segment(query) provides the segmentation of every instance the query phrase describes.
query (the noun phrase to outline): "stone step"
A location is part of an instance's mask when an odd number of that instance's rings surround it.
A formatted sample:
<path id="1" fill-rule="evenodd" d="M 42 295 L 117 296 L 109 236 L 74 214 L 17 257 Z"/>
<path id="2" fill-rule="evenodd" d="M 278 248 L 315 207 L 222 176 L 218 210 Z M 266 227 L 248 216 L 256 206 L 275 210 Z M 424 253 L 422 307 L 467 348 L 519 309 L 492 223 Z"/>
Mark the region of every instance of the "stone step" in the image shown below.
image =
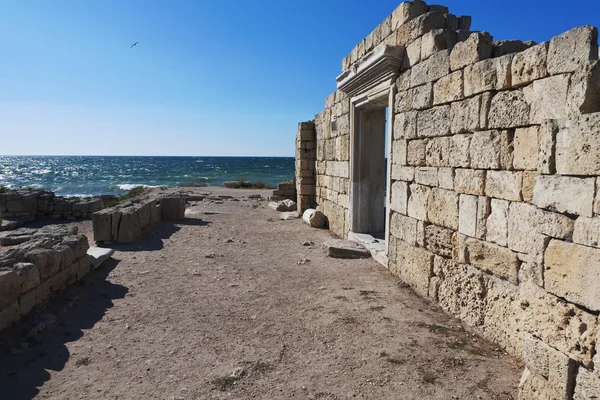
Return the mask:
<path id="1" fill-rule="evenodd" d="M 115 251 L 112 249 L 103 248 L 92 246 L 87 251 L 87 253 L 90 257 L 91 264 L 94 270 L 99 267 L 99 266 L 113 255 Z"/>
<path id="2" fill-rule="evenodd" d="M 372 253 L 359 243 L 353 241 L 337 239 L 330 239 L 325 242 L 323 246 L 327 251 L 328 256 L 335 258 L 347 258 L 351 259 L 362 258 L 370 258 Z"/>

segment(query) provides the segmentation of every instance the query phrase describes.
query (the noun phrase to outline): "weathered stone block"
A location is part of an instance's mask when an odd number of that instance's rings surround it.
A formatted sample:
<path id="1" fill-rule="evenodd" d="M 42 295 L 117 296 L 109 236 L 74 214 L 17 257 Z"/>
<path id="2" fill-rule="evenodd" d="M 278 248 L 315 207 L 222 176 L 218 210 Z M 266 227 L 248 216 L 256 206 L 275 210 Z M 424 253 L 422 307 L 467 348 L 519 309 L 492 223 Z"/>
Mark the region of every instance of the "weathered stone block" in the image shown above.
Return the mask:
<path id="1" fill-rule="evenodd" d="M 544 78 L 548 75 L 547 64 L 548 42 L 545 42 L 535 46 L 514 55 L 512 63 L 512 83 L 513 87 L 522 86 L 528 84 L 534 80 Z"/>
<path id="2" fill-rule="evenodd" d="M 558 174 L 567 175 L 600 175 L 600 113 L 586 114 L 572 121 L 567 121 L 566 127 L 558 131 L 556 135 L 556 170 Z"/>
<path id="3" fill-rule="evenodd" d="M 426 159 L 426 142 L 423 140 L 409 140 L 407 147 L 407 164 L 411 166 L 418 166 L 425 165 Z"/>
<path id="4" fill-rule="evenodd" d="M 459 201 L 459 227 L 458 231 L 463 234 L 472 237 L 476 237 L 477 225 L 477 220 L 478 198 L 477 196 L 468 195 L 462 194 Z"/>
<path id="5" fill-rule="evenodd" d="M 391 189 L 390 209 L 398 212 L 405 215 L 407 214 L 408 196 L 408 183 L 401 181 L 397 181 L 392 184 Z"/>
<path id="6" fill-rule="evenodd" d="M 520 284 L 520 304 L 523 311 L 523 325 L 524 331 L 536 336 L 546 343 L 551 343 L 555 349 L 566 354 L 572 359 L 590 367 L 594 351 L 594 344 L 598 329 L 598 324 L 596 316 L 584 311 L 580 308 L 548 293 L 533 283 L 527 281 Z"/>
<path id="7" fill-rule="evenodd" d="M 530 107 L 530 124 L 540 124 L 549 119 L 557 119 L 569 117 L 570 112 L 569 107 L 568 96 L 570 77 L 566 74 L 553 76 L 533 82 L 530 86 L 523 88 L 523 92 L 526 100 Z"/>
<path id="8" fill-rule="evenodd" d="M 20 319 L 22 312 L 20 307 L 19 302 L 15 301 L 9 305 L 5 307 L 0 307 L 0 331 L 10 326 L 14 323 Z"/>
<path id="9" fill-rule="evenodd" d="M 548 52 L 548 69 L 551 74 L 556 74 L 574 72 L 586 61 L 598 59 L 598 32 L 596 28 L 591 26 L 583 26 L 571 30 L 563 34 L 553 38 L 550 42 Z"/>
<path id="10" fill-rule="evenodd" d="M 470 96 L 492 90 L 503 90 L 511 88 L 511 69 L 513 54 L 509 54 L 501 57 L 485 60 L 466 67 L 464 70 L 464 86 L 465 96 Z"/>
<path id="11" fill-rule="evenodd" d="M 404 113 L 396 114 L 394 118 L 393 137 L 394 140 L 403 139 L 413 139 L 417 137 L 416 133 L 417 121 L 417 112 L 406 112 Z"/>
<path id="12" fill-rule="evenodd" d="M 530 125 L 530 112 L 529 105 L 522 91 L 517 90 L 511 91 L 503 91 L 498 93 L 492 98 L 488 118 L 488 128 L 509 128 Z"/>
<path id="13" fill-rule="evenodd" d="M 93 232 L 94 236 L 94 240 L 98 242 L 105 241 L 111 241 L 112 239 L 111 233 L 112 219 L 112 215 L 113 211 L 110 209 L 106 209 L 92 214 Z"/>
<path id="14" fill-rule="evenodd" d="M 560 128 L 559 121 L 549 120 L 543 122 L 538 133 L 539 146 L 538 161 L 538 171 L 543 174 L 553 174 L 556 172 L 555 165 L 555 158 L 556 136 Z"/>
<path id="15" fill-rule="evenodd" d="M 58 254 L 49 254 L 50 258 L 56 257 L 56 259 L 48 263 L 44 269 L 38 265 L 42 274 L 43 278 L 47 272 L 49 278 L 56 273 L 49 273 L 46 271 L 54 271 L 54 269 L 50 269 L 52 264 L 59 260 L 59 270 L 63 270 L 69 267 L 76 260 L 74 251 L 68 245 L 62 244 L 58 244 L 53 247 L 53 250 Z"/>
<path id="16" fill-rule="evenodd" d="M 36 248 L 28 252 L 25 256 L 25 260 L 37 266 L 41 275 L 41 280 L 45 280 L 54 275 L 61 269 L 61 254 L 53 249 Z"/>
<path id="17" fill-rule="evenodd" d="M 38 267 L 31 263 L 17 263 L 12 267 L 17 273 L 20 279 L 21 283 L 21 293 L 24 293 L 35 288 L 40 285 L 41 279 L 40 273 Z"/>
<path id="18" fill-rule="evenodd" d="M 573 398 L 573 400 L 581 400 L 596 399 L 600 398 L 600 380 L 597 375 L 594 374 L 582 367 L 580 367 L 577 372 L 576 383 Z"/>
<path id="19" fill-rule="evenodd" d="M 508 171 L 487 171 L 486 185 L 485 194 L 490 197 L 513 201 L 521 201 L 522 172 Z"/>
<path id="20" fill-rule="evenodd" d="M 429 225 L 425 227 L 425 247 L 433 253 L 443 257 L 450 258 L 452 257 L 452 238 L 454 231 L 434 225 Z"/>
<path id="21" fill-rule="evenodd" d="M 445 28 L 446 22 L 446 17 L 444 14 L 437 12 L 428 12 L 419 16 L 407 23 L 399 27 L 396 33 L 396 43 L 403 45 L 411 42 L 417 38 L 432 30 Z"/>
<path id="22" fill-rule="evenodd" d="M 492 199 L 491 202 L 491 212 L 487 220 L 486 229 L 487 227 L 486 239 L 501 246 L 508 246 L 508 226 L 509 202 L 504 200 Z M 526 221 L 522 222 L 526 224 Z"/>
<path id="23" fill-rule="evenodd" d="M 595 181 L 592 177 L 586 179 L 562 176 L 541 175 L 536 177 L 534 190 L 533 203 L 539 207 L 557 211 L 563 213 L 569 213 L 589 217 L 593 216 L 594 189 Z"/>
<path id="24" fill-rule="evenodd" d="M 410 187 L 410 195 L 407 209 L 408 215 L 414 218 L 424 221 L 428 221 L 427 216 L 428 203 L 431 189 L 425 186 L 420 185 L 416 184 L 412 184 Z"/>
<path id="25" fill-rule="evenodd" d="M 395 9 L 391 15 L 391 30 L 395 31 L 407 22 L 427 12 L 427 5 L 425 2 L 417 0 L 412 2 L 403 2 Z"/>
<path id="26" fill-rule="evenodd" d="M 75 258 L 79 259 L 85 256 L 89 247 L 89 245 L 87 237 L 83 235 L 71 235 L 65 236 L 62 240 L 62 244 L 69 246 L 73 251 Z"/>
<path id="27" fill-rule="evenodd" d="M 451 168 L 438 168 L 438 186 L 444 189 L 453 190 L 454 186 L 454 170 Z"/>
<path id="28" fill-rule="evenodd" d="M 415 182 L 422 185 L 431 186 L 438 186 L 438 169 L 433 167 L 417 167 L 415 170 Z"/>
<path id="29" fill-rule="evenodd" d="M 536 171 L 523 171 L 522 194 L 523 200 L 527 202 L 531 202 L 533 198 L 533 194 L 535 183 L 535 178 L 540 174 Z"/>
<path id="30" fill-rule="evenodd" d="M 0 270 L 0 310 L 4 309 L 17 300 L 21 292 L 21 280 L 19 276 L 16 271 L 12 270 Z"/>
<path id="31" fill-rule="evenodd" d="M 433 254 L 419 247 L 408 245 L 400 240 L 398 241 L 405 247 L 397 249 L 397 256 L 400 260 L 400 264 L 401 278 L 415 289 L 416 292 L 425 297 L 428 297 L 429 280 L 432 275 L 433 259 Z"/>
<path id="32" fill-rule="evenodd" d="M 448 137 L 432 138 L 427 140 L 426 147 L 425 164 L 430 166 L 447 167 L 468 167 L 470 163 L 470 154 L 469 149 L 472 135 L 461 134 Z"/>
<path id="33" fill-rule="evenodd" d="M 521 52 L 534 45 L 534 42 L 523 42 L 519 40 L 501 40 L 499 41 L 495 41 L 492 43 L 493 47 L 492 56 L 495 58 L 510 54 L 515 53 Z"/>
<path id="34" fill-rule="evenodd" d="M 415 65 L 421 61 L 421 37 L 418 37 L 412 41 L 405 46 L 405 50 L 406 50 L 405 54 L 404 63 L 406 68 L 409 68 Z"/>
<path id="35" fill-rule="evenodd" d="M 390 229 L 390 234 L 395 237 L 402 240 L 410 245 L 416 245 L 417 220 L 397 213 L 393 213 L 391 218 Z"/>
<path id="36" fill-rule="evenodd" d="M 466 250 L 469 263 L 487 272 L 507 280 L 514 284 L 518 284 L 518 273 L 520 262 L 516 254 L 509 249 L 487 242 L 471 238 L 466 239 Z"/>
<path id="37" fill-rule="evenodd" d="M 427 206 L 427 216 L 429 221 L 440 226 L 455 230 L 458 230 L 459 212 L 458 196 L 455 192 L 443 189 L 433 188 Z"/>
<path id="38" fill-rule="evenodd" d="M 587 246 L 596 247 L 600 248 L 600 217 L 588 218 L 584 217 L 580 217 L 575 220 L 574 227 L 573 238 L 573 242 Z"/>
<path id="39" fill-rule="evenodd" d="M 411 86 L 415 87 L 429 82 L 433 82 L 449 74 L 450 72 L 450 50 L 444 50 L 436 53 L 426 60 L 414 66 L 411 70 Z"/>
<path id="40" fill-rule="evenodd" d="M 450 65 L 453 72 L 466 66 L 491 57 L 492 53 L 492 38 L 490 34 L 486 32 L 475 32 L 470 34 L 467 40 L 456 44 L 450 55 Z"/>
<path id="41" fill-rule="evenodd" d="M 131 243 L 141 235 L 141 230 L 137 213 L 135 208 L 128 208 L 126 209 L 122 209 L 121 221 L 119 227 L 117 239 L 119 243 Z M 172 207 L 165 207 L 166 204 L 163 199 L 161 203 L 163 219 L 171 219 L 166 217 L 171 217 L 170 211 L 165 211 L 166 208 L 171 209 Z M 177 198 L 185 201 L 183 197 L 179 197 Z"/>
<path id="42" fill-rule="evenodd" d="M 172 197 L 163 197 L 160 202 L 161 206 L 161 218 L 166 221 L 173 220 L 181 220 L 185 219 L 185 198 L 178 196 L 174 196 Z M 123 213 L 121 224 L 123 224 L 125 217 Z M 121 239 L 119 234 L 119 242 Z M 139 220 L 138 223 L 139 226 Z"/>
<path id="43" fill-rule="evenodd" d="M 513 165 L 515 169 L 532 170 L 537 170 L 538 162 L 538 156 L 539 142 L 538 138 L 539 126 L 531 126 L 533 127 L 521 128 L 516 129 L 514 140 L 514 154 Z"/>
<path id="44" fill-rule="evenodd" d="M 594 311 L 600 311 L 600 288 L 597 284 L 600 274 L 598 267 L 600 263 L 600 250 L 567 242 L 552 240 L 548 246 L 545 255 L 545 286 L 548 291 L 553 294 Z"/>
<path id="45" fill-rule="evenodd" d="M 459 168 L 455 170 L 454 189 L 457 193 L 476 195 L 485 195 L 485 180 L 486 170 L 465 169 Z"/>
<path id="46" fill-rule="evenodd" d="M 459 100 L 464 98 L 463 81 L 463 75 L 462 71 L 456 71 L 438 80 L 433 87 L 433 94 L 434 106 Z"/>
<path id="47" fill-rule="evenodd" d="M 453 47 L 456 41 L 456 38 L 454 34 L 445 29 L 436 29 L 427 33 L 422 36 L 421 45 L 421 59 L 424 60 L 428 59 L 429 57 L 439 51 L 451 48 Z"/>
<path id="48" fill-rule="evenodd" d="M 406 166 L 392 165 L 391 179 L 396 180 L 400 180 L 408 182 L 412 182 L 414 179 L 415 167 Z"/>
<path id="49" fill-rule="evenodd" d="M 510 132 L 506 131 L 497 131 L 494 130 L 490 131 L 475 132 L 471 141 L 470 150 L 471 167 L 485 169 L 511 169 L 513 162 L 513 138 Z"/>
<path id="50" fill-rule="evenodd" d="M 443 105 L 420 112 L 417 117 L 417 137 L 431 137 L 444 136 L 450 134 L 450 124 L 451 120 L 449 116 L 450 110 L 450 105 Z"/>
<path id="51" fill-rule="evenodd" d="M 455 134 L 467 132 L 472 132 L 480 130 L 481 125 L 480 123 L 481 119 L 480 116 L 481 112 L 482 96 L 477 96 L 472 98 L 451 103 L 451 107 L 450 114 L 452 119 L 451 124 L 451 133 Z"/>
<path id="52" fill-rule="evenodd" d="M 412 90 L 407 90 L 403 91 L 399 91 L 395 96 L 394 109 L 395 113 L 402 113 L 409 112 L 413 110 L 413 94 Z"/>
<path id="53" fill-rule="evenodd" d="M 417 110 L 421 110 L 429 108 L 433 105 L 433 83 L 426 83 L 426 84 L 416 87 L 412 89 L 412 107 Z"/>
<path id="54" fill-rule="evenodd" d="M 407 140 L 394 140 L 392 143 L 392 163 L 398 165 L 406 165 L 407 159 Z"/>

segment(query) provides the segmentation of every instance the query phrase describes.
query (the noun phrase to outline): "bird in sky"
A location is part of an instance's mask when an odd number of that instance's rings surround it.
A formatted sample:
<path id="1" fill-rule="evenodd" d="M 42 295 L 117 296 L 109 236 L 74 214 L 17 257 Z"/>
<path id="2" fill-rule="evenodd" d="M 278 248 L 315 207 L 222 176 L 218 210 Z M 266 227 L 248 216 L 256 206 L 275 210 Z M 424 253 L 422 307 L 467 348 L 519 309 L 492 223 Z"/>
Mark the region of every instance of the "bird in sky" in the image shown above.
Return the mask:
<path id="1" fill-rule="evenodd" d="M 135 45 L 136 47 L 139 42 L 136 42 L 129 47 L 132 48 L 133 48 Z"/>

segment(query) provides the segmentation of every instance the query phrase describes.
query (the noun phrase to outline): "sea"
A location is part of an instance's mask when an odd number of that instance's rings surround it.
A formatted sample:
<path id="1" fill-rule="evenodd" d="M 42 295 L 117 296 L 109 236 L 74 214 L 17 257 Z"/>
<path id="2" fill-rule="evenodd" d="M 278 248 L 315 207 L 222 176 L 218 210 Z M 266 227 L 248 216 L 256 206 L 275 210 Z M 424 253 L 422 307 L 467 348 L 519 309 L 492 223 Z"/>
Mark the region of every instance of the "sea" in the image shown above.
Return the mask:
<path id="1" fill-rule="evenodd" d="M 0 156 L 0 186 L 5 186 L 11 189 L 24 188 L 41 188 L 52 191 L 61 196 L 87 196 L 105 194 L 122 194 L 137 186 L 155 187 L 200 186 L 221 186 L 224 182 L 240 180 L 265 183 L 274 188 L 277 183 L 290 180 L 294 175 L 295 161 L 293 157 L 193 157 L 145 156 Z"/>

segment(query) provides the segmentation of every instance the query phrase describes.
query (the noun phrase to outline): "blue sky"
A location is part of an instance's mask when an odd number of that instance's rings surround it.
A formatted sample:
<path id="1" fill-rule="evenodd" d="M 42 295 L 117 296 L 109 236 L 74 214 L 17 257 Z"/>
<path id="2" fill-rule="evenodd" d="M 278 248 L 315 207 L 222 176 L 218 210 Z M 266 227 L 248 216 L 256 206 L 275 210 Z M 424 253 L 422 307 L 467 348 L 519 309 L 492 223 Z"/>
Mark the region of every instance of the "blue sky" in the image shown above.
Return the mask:
<path id="1" fill-rule="evenodd" d="M 341 59 L 401 2 L 390 0 L 233 0 L 229 1 L 179 0 L 0 0 L 0 154 L 165 155 L 247 155 L 292 156 L 297 122 L 311 119 L 322 109 L 324 98 L 335 89 L 335 78 L 341 71 Z M 600 0 L 581 0 L 571 5 L 564 2 L 533 0 L 473 1 L 445 0 L 453 14 L 473 16 L 472 29 L 489 31 L 497 39 L 514 39 L 544 41 L 573 27 L 588 24 L 600 26 Z M 134 49 L 129 46 L 136 41 L 141 42 Z"/>

